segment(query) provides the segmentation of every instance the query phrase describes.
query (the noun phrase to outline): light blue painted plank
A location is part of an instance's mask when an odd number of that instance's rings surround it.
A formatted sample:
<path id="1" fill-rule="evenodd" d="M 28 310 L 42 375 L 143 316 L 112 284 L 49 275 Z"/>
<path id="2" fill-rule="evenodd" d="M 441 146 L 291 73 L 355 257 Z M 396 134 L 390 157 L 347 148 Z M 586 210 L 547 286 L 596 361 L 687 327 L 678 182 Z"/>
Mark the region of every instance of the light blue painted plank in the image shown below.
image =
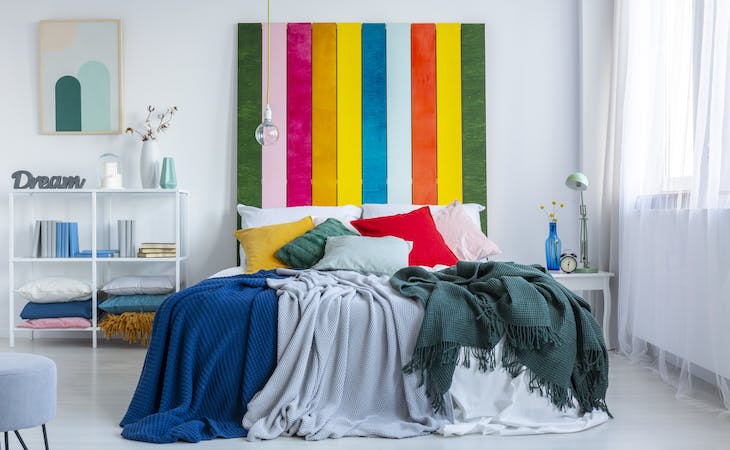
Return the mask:
<path id="1" fill-rule="evenodd" d="M 387 36 L 386 43 L 387 113 L 387 162 L 388 184 L 388 203 L 401 203 L 410 204 L 412 200 L 411 177 L 411 67 L 410 24 L 389 24 L 386 27 Z"/>
<path id="2" fill-rule="evenodd" d="M 386 118 L 386 43 L 385 24 L 363 23 L 362 28 L 362 147 L 362 203 L 387 203 Z"/>

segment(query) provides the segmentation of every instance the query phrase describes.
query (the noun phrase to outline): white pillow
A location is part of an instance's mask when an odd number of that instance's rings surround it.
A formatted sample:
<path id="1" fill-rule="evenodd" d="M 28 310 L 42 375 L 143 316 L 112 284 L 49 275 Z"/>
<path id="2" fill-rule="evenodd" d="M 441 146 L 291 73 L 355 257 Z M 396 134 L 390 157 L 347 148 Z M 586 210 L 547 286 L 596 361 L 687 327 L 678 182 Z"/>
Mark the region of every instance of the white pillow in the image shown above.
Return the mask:
<path id="1" fill-rule="evenodd" d="M 27 282 L 15 291 L 29 301 L 37 303 L 65 302 L 72 301 L 87 300 L 91 298 L 92 290 L 89 284 L 74 279 L 58 277 L 49 277 Z"/>
<path id="2" fill-rule="evenodd" d="M 368 274 L 391 275 L 400 269 L 408 266 L 408 259 L 413 243 L 400 238 L 391 236 L 379 237 L 351 236 L 333 236 L 327 238 L 324 256 L 311 268 L 317 270 L 350 270 Z"/>
<path id="3" fill-rule="evenodd" d="M 174 288 L 169 278 L 165 276 L 127 276 L 116 278 L 105 284 L 101 290 L 109 294 L 116 295 L 153 295 L 164 294 L 172 292 Z"/>
<path id="4" fill-rule="evenodd" d="M 363 219 L 408 213 L 425 205 L 395 204 L 362 204 L 362 217 Z M 462 204 L 469 217 L 477 226 L 481 228 L 480 212 L 485 210 L 485 206 L 474 203 Z M 435 217 L 446 205 L 428 205 L 432 216 Z"/>
<path id="5" fill-rule="evenodd" d="M 272 225 L 296 221 L 308 216 L 315 216 L 323 221 L 329 218 L 333 218 L 337 219 L 350 229 L 353 229 L 350 224 L 351 221 L 361 218 L 362 208 L 353 205 L 333 206 L 306 206 L 271 208 L 260 208 L 241 204 L 237 204 L 237 210 L 241 218 L 241 225 L 243 229 Z M 246 258 L 244 250 L 239 243 L 239 249 L 240 265 L 245 271 L 246 267 Z"/>
<path id="6" fill-rule="evenodd" d="M 337 219 L 344 224 L 349 224 L 350 221 L 361 218 L 362 209 L 354 205 L 334 206 L 306 206 L 275 208 L 261 208 L 239 204 L 237 210 L 241 217 L 242 224 L 242 228 L 251 228 L 278 224 L 296 221 L 309 216 L 313 216 Z"/>

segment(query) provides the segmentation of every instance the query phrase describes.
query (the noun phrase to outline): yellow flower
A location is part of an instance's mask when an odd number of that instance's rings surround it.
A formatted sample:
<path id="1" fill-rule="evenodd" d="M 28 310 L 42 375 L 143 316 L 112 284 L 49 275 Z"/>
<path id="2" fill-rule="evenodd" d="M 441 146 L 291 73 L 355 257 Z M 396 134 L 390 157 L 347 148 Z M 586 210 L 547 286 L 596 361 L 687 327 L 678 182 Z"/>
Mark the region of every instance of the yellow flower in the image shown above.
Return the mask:
<path id="1" fill-rule="evenodd" d="M 562 208 L 565 206 L 564 203 L 561 203 L 560 206 Z"/>
<path id="2" fill-rule="evenodd" d="M 543 210 L 544 209 L 544 205 L 540 205 L 540 209 Z"/>
<path id="3" fill-rule="evenodd" d="M 556 205 L 556 201 L 554 200 L 550 203 L 552 203 L 552 205 Z"/>

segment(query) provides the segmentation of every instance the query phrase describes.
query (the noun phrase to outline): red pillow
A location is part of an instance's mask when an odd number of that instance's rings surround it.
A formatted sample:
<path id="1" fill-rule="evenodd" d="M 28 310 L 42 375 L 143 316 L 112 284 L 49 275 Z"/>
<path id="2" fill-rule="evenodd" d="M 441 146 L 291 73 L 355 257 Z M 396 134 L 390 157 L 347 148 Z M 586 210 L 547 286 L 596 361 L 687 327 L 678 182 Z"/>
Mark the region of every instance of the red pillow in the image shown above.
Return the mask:
<path id="1" fill-rule="evenodd" d="M 409 255 L 409 265 L 434 266 L 438 264 L 453 265 L 459 260 L 446 244 L 436 227 L 428 205 L 408 213 L 365 219 L 354 220 L 350 223 L 364 236 L 378 237 L 387 236 L 395 236 L 413 242 L 413 248 Z"/>

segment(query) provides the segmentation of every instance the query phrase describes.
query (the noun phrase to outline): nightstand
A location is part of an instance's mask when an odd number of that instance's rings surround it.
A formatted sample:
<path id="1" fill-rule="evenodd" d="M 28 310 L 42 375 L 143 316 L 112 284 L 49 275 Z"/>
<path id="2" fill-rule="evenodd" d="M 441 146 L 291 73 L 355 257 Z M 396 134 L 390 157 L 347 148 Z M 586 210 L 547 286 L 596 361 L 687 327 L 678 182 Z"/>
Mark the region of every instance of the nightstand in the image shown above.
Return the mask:
<path id="1" fill-rule="evenodd" d="M 614 276 L 612 272 L 582 273 L 574 273 L 552 272 L 551 270 L 550 274 L 565 287 L 573 291 L 603 291 L 603 323 L 602 328 L 607 349 L 611 349 L 610 332 L 611 300 L 610 285 L 610 278 Z"/>

